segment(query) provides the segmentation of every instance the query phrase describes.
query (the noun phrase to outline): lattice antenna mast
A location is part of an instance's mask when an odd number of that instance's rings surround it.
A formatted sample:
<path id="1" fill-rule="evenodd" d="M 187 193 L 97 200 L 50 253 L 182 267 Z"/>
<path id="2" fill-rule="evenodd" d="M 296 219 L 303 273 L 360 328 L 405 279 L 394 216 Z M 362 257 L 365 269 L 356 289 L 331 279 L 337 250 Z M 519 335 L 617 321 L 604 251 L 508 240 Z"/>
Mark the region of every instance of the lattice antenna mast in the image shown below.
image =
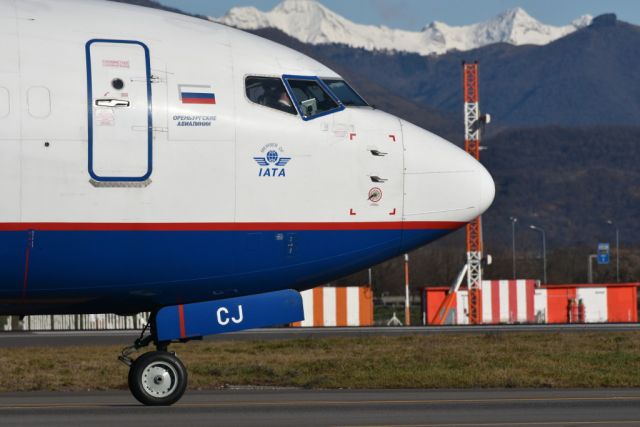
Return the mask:
<path id="1" fill-rule="evenodd" d="M 482 236 L 481 217 L 478 217 L 467 225 L 466 229 L 467 241 L 467 282 L 469 294 L 469 320 L 473 325 L 482 323 L 481 291 L 482 281 Z M 478 62 L 470 64 L 463 62 L 464 119 L 465 125 L 465 150 L 477 160 L 480 160 L 480 136 L 481 120 L 479 108 L 478 69 Z"/>

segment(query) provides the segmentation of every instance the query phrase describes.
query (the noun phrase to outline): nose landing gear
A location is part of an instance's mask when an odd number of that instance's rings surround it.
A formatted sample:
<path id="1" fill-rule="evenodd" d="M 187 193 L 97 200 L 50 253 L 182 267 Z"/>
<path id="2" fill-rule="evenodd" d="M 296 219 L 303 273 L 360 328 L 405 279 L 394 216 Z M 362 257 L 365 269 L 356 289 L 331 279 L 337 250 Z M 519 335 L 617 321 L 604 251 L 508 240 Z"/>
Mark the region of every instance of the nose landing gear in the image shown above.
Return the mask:
<path id="1" fill-rule="evenodd" d="M 129 366 L 128 383 L 129 389 L 132 394 L 140 403 L 150 406 L 166 406 L 171 405 L 179 400 L 186 390 L 188 381 L 187 370 L 181 361 L 176 357 L 175 353 L 167 351 L 168 342 L 158 342 L 154 333 L 153 322 L 151 322 L 151 335 L 144 336 L 149 324 L 144 328 L 140 337 L 135 341 L 133 346 L 128 347 L 123 350 L 119 360 Z M 154 342 L 158 350 L 145 353 L 134 360 L 130 357 L 132 353 Z M 152 321 L 155 316 L 151 315 Z"/>
<path id="2" fill-rule="evenodd" d="M 128 384 L 132 394 L 137 400 L 146 405 L 170 405 L 178 401 L 187 387 L 187 373 L 185 367 L 173 353 L 167 351 L 168 345 L 175 342 L 183 343 L 193 340 L 201 340 L 203 336 L 268 326 L 285 324 L 304 320 L 302 298 L 298 292 L 293 290 L 276 291 L 225 299 L 190 303 L 164 307 L 152 312 L 147 325 L 133 345 L 124 349 L 119 359 L 129 367 L 129 377 Z M 135 360 L 130 357 L 134 352 L 153 343 L 157 350 L 143 354 Z M 150 327 L 150 334 L 144 335 Z"/>

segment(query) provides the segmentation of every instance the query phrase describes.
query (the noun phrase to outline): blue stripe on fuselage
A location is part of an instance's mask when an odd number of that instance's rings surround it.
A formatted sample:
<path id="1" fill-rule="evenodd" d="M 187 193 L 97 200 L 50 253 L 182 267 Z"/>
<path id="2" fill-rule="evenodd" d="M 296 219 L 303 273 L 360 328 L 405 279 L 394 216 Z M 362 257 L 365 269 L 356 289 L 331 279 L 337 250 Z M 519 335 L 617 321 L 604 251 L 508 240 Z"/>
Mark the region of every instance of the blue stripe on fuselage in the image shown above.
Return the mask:
<path id="1" fill-rule="evenodd" d="M 28 232 L 0 232 L 0 243 L 5 255 L 0 260 L 0 313 L 26 314 L 40 312 L 133 312 L 150 310 L 162 306 L 237 296 L 289 288 L 304 289 L 341 277 L 375 264 L 436 239 L 453 230 L 422 230 L 334 230 L 288 231 L 36 231 L 30 257 L 26 299 L 21 300 L 25 248 L 28 241 Z"/>

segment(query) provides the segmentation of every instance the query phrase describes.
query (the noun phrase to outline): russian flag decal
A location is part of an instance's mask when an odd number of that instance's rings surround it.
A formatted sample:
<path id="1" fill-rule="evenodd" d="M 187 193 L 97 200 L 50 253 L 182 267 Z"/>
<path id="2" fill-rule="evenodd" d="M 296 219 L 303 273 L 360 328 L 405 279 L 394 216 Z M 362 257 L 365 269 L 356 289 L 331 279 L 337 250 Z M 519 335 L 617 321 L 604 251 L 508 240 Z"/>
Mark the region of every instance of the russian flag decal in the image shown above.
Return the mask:
<path id="1" fill-rule="evenodd" d="M 216 104 L 216 100 L 215 95 L 210 85 L 179 85 L 180 100 L 184 104 Z"/>

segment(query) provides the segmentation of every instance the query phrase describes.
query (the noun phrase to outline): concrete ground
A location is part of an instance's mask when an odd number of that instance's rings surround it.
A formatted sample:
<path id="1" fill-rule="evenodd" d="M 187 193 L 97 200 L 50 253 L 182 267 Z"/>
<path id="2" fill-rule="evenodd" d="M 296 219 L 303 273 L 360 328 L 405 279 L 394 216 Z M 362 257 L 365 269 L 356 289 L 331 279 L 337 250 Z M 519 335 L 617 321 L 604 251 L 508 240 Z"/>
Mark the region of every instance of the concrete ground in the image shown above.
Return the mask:
<path id="1" fill-rule="evenodd" d="M 142 407 L 127 392 L 41 393 L 0 394 L 0 425 L 5 426 L 146 426 L 194 426 L 198 425 L 241 426 L 453 426 L 640 426 L 640 389 L 614 390 L 403 390 L 338 391 L 281 389 L 227 389 L 207 392 L 188 391 L 179 403 L 171 407 Z"/>
<path id="2" fill-rule="evenodd" d="M 428 335 L 436 334 L 481 333 L 546 332 L 566 332 L 577 333 L 603 331 L 608 332 L 640 331 L 640 323 L 629 324 L 585 324 L 533 325 L 498 325 L 464 326 L 366 327 L 304 328 L 271 328 L 251 330 L 205 337 L 204 341 L 227 340 L 295 339 L 312 337 L 367 336 Z M 121 345 L 125 346 L 131 344 L 140 333 L 136 331 L 52 331 L 50 332 L 0 332 L 0 348 L 38 346 Z"/>

